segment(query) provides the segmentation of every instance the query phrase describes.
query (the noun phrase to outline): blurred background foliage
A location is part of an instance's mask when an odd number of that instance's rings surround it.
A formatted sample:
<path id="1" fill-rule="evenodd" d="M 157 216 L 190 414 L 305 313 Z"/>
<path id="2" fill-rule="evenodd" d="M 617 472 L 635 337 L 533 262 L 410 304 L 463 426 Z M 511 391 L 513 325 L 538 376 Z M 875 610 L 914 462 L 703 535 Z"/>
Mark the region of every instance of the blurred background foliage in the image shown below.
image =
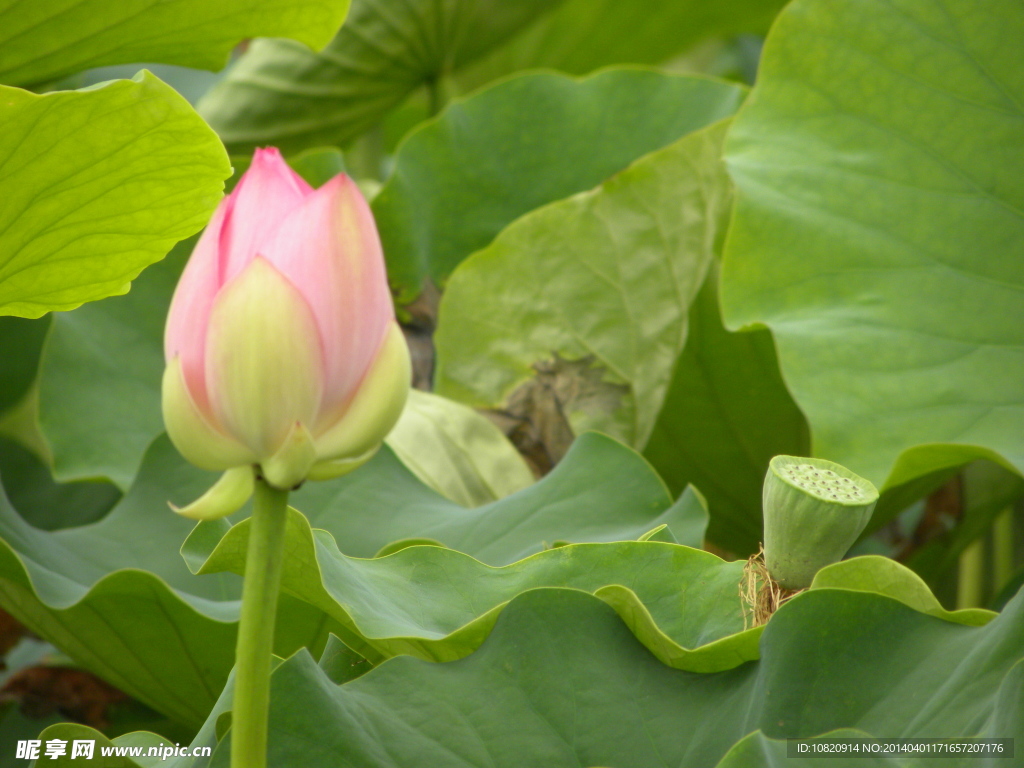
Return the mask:
<path id="1" fill-rule="evenodd" d="M 209 481 L 168 449 L 159 414 L 162 326 L 173 286 L 224 179 L 230 189 L 256 146 L 276 145 L 314 186 L 345 169 L 371 199 L 420 388 L 384 452 L 353 477 L 302 490 L 293 503 L 347 555 L 366 557 L 436 543 L 499 566 L 570 543 L 651 539 L 700 546 L 733 561 L 756 552 L 761 538 L 761 482 L 773 454 L 823 455 L 866 475 L 884 491 L 872 522 L 852 554 L 885 555 L 918 573 L 946 608 L 1002 608 L 1024 582 L 1024 502 L 1021 367 L 1021 160 L 1005 153 L 1021 137 L 1022 69 L 1002 27 L 1021 29 L 1021 14 L 1000 1 L 996 25 L 977 22 L 964 2 L 948 17 L 930 0 L 884 4 L 798 0 L 783 13 L 779 0 L 519 0 L 355 0 L 348 4 L 174 0 L 159 14 L 120 19 L 124 4 L 66 3 L 51 26 L 14 1 L 0 6 L 0 80 L 9 99 L 0 153 L 5 185 L 29 172 L 16 158 L 30 139 L 49 149 L 49 185 L 0 204 L 0 314 L 0 343 L 0 470 L 5 496 L 0 598 L 32 631 L 11 618 L 0 634 L 6 656 L 0 766 L 13 754 L 12 742 L 68 717 L 113 737 L 142 727 L 184 742 L 200 729 L 229 674 L 237 580 L 230 572 L 196 579 L 176 551 L 191 529 L 163 508 Z M 327 573 L 282 609 L 297 629 L 278 636 L 282 655 L 344 639 L 355 666 L 397 655 L 338 611 Z M 519 601 L 507 625 L 535 626 L 541 607 L 562 618 L 544 630 L 564 636 L 576 619 L 615 634 L 598 608 L 537 594 Z M 182 639 L 164 644 L 117 617 L 117 599 L 167 616 L 151 625 Z M 88 115 L 136 120 L 160 111 L 140 149 Z M 199 528 L 191 536 L 194 571 L 229 542 L 228 528 Z M 323 673 L 293 660 L 280 673 L 297 691 Z M 126 207 L 148 211 L 144 227 L 109 233 Z M 68 111 L 66 136 L 57 122 L 33 133 L 44 104 Z M 146 678 L 156 657 L 184 681 L 179 689 Z M 451 640 L 453 659 L 479 646 L 482 635 Z M 70 128 L 78 118 L 97 129 L 84 148 Z M 134 669 L 123 665 L 124 648 L 149 643 Z M 154 75 L 123 82 L 121 102 L 105 82 L 134 76 L 144 67 Z M 111 185 L 105 158 L 135 174 Z M 52 34 L 39 49 L 24 45 L 39 24 Z M 47 284 L 33 293 L 14 280 L 26 273 Z M 636 594 L 611 607 L 648 610 Z M 132 46 L 119 41 L 122 23 L 135 25 Z M 40 204 L 51 197 L 81 217 Z M 615 653 L 640 665 L 627 642 Z M 55 266 L 73 248 L 74 269 Z"/>

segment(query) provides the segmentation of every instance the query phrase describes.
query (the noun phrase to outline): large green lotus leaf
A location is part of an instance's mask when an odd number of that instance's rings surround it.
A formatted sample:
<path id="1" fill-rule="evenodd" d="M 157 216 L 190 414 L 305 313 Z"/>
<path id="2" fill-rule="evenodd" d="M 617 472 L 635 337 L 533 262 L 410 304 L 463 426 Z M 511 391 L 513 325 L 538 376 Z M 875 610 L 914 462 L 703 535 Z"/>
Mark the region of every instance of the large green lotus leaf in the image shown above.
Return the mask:
<path id="1" fill-rule="evenodd" d="M 112 740 L 106 734 L 82 724 L 63 722 L 47 728 L 37 737 L 45 743 L 49 739 L 63 739 L 70 744 L 75 740 L 95 740 L 94 761 L 102 768 L 194 768 L 207 768 L 210 759 L 206 757 L 159 757 L 165 747 L 183 746 L 172 740 L 150 732 L 140 731 L 124 734 Z M 189 751 L 216 748 L 231 708 L 234 686 L 234 673 L 232 672 L 203 724 L 187 747 Z M 75 768 L 82 764 L 80 759 L 71 759 L 69 749 L 67 754 L 57 758 L 50 764 L 57 768 Z M 103 747 L 122 749 L 121 753 L 101 762 Z M 338 642 L 332 634 L 323 655 Z M 155 754 L 159 759 L 147 758 L 149 749 L 154 747 L 160 750 Z M 279 660 L 275 658 L 272 665 L 276 669 Z"/>
<path id="2" fill-rule="evenodd" d="M 273 144 L 289 151 L 316 146 L 341 144 L 365 131 L 417 89 L 472 61 L 562 0 L 522 0 L 512 3 L 488 0 L 354 0 L 347 21 L 330 44 L 320 54 L 289 40 L 257 39 L 221 82 L 202 99 L 199 109 L 233 152 L 245 153 L 262 144 Z"/>
<path id="3" fill-rule="evenodd" d="M 528 401 L 538 388 L 554 393 L 558 408 L 575 431 L 598 429 L 637 447 L 646 444 L 668 388 L 674 364 L 685 343 L 689 307 L 708 271 L 721 221 L 730 201 L 730 187 L 718 157 L 725 126 L 723 122 L 695 132 L 639 160 L 594 190 L 543 206 L 510 224 L 490 246 L 468 258 L 452 276 L 441 305 L 435 343 L 437 352 L 436 387 L 439 393 L 478 407 L 506 407 L 510 401 Z"/>
<path id="4" fill-rule="evenodd" d="M 178 244 L 166 259 L 146 270 L 133 284 L 130 293 L 86 305 L 70 312 L 56 314 L 41 360 L 39 422 L 52 452 L 54 474 L 62 480 L 105 476 L 124 490 L 131 484 L 147 447 L 163 430 L 160 402 L 160 384 L 164 366 L 162 339 L 167 310 L 178 277 L 195 241 L 191 240 Z"/>
<path id="5" fill-rule="evenodd" d="M 914 745 L 908 745 L 909 750 L 894 757 L 878 757 L 872 752 L 825 753 L 800 755 L 799 765 L 803 768 L 921 768 L 926 765 L 938 767 L 951 764 L 947 758 L 927 758 L 926 753 L 914 751 Z M 715 768 L 792 768 L 794 758 L 789 755 L 787 740 L 771 739 L 758 731 L 737 743 Z M 1019 723 L 1004 720 L 1006 716 L 1013 717 L 1021 710 L 1021 702 L 1012 699 L 1019 694 L 1018 685 L 1024 678 L 1024 665 L 1018 663 L 1005 677 L 995 704 L 996 713 L 989 728 L 990 733 L 1003 734 L 992 738 L 1014 738 L 1006 734 L 1022 732 Z M 968 764 L 973 768 L 996 768 L 1007 765 L 1007 755 L 992 751 L 959 760 L 953 760 L 952 765 Z M 887 737 L 873 737 L 865 732 L 851 729 L 840 729 L 820 735 L 822 740 L 871 738 L 883 746 Z"/>
<path id="6" fill-rule="evenodd" d="M 195 233 L 204 225 L 216 205 L 230 170 L 227 155 L 213 132 L 178 93 L 144 70 L 135 79 L 114 81 L 93 88 L 40 95 L 0 85 L 0 176 L 4 188 L 0 203 L 0 313 L 36 318 L 51 310 L 70 309 L 88 301 L 127 292 L 131 281 L 148 265 L 164 257 L 174 243 Z"/>
<path id="7" fill-rule="evenodd" d="M 717 673 L 694 673 L 669 669 L 657 661 L 608 607 L 578 588 L 545 588 L 522 592 L 508 604 L 480 649 L 465 659 L 437 664 L 402 655 L 363 675 L 335 669 L 338 655 L 363 663 L 338 641 L 330 641 L 317 666 L 304 651 L 280 665 L 274 674 L 270 723 L 271 763 L 278 767 L 353 764 L 383 768 L 496 768 L 529 764 L 552 766 L 607 765 L 642 768 L 660 764 L 752 768 L 781 764 L 787 736 L 963 736 L 1024 737 L 1024 626 L 1021 596 L 984 629 L 945 623 L 878 595 L 827 588 L 799 596 L 773 616 L 761 639 L 762 660 Z M 41 738 L 95 738 L 98 745 L 148 748 L 168 741 L 150 733 L 129 734 L 111 741 L 85 726 L 64 723 L 45 730 Z M 217 747 L 213 765 L 224 765 L 229 740 L 217 745 L 230 706 L 231 680 L 190 747 Z M 208 759 L 170 758 L 170 768 L 206 768 Z M 118 765 L 150 765 L 144 759 Z M 934 765 L 964 766 L 944 760 Z"/>
<path id="8" fill-rule="evenodd" d="M 344 19 L 348 6 L 347 0 L 183 0 L 59 0 L 42 3 L 0 0 L 0 82 L 17 85 L 39 83 L 90 68 L 141 61 L 166 63 L 215 70 L 224 66 L 233 47 L 242 39 L 258 36 L 291 37 L 317 49 L 326 44 Z"/>
<path id="9" fill-rule="evenodd" d="M 992 620 L 996 614 L 989 610 L 974 608 L 951 611 L 945 610 L 920 576 L 896 561 L 882 556 L 870 555 L 850 559 L 825 567 L 815 575 L 811 589 L 838 588 L 882 594 L 893 598 L 916 610 L 945 620 L 972 626 L 981 626 Z"/>
<path id="10" fill-rule="evenodd" d="M 174 719 L 197 726 L 222 685 L 232 662 L 239 580 L 231 576 L 193 578 L 185 568 L 177 551 L 192 523 L 169 512 L 167 501 L 181 505 L 202 493 L 214 476 L 188 467 L 164 437 L 148 451 L 136 480 L 122 502 L 99 523 L 51 533 L 32 528 L 4 501 L 0 513 L 0 602 L 17 618 L 91 670 Z M 420 483 L 386 448 L 367 466 L 334 484 L 363 483 L 332 491 L 331 482 L 309 486 L 324 493 L 323 500 L 335 504 L 319 516 L 341 535 L 361 529 L 359 542 L 371 553 L 383 542 L 427 533 L 474 548 L 500 560 L 520 551 L 533 552 L 556 537 L 587 540 L 637 537 L 666 523 L 685 541 L 699 543 L 707 515 L 696 495 L 688 491 L 675 505 L 657 476 L 637 454 L 601 435 L 582 436 L 576 453 L 540 483 L 486 507 L 471 511 L 440 497 Z M 346 630 L 311 605 L 289 598 L 283 603 L 278 638 L 279 653 L 322 642 L 327 629 L 343 634 Z M 380 509 L 396 502 L 395 526 Z M 601 483 L 584 479 L 589 471 L 600 472 Z M 216 544 L 221 532 L 212 524 Z M 417 528 L 417 504 L 422 515 Z"/>
<path id="11" fill-rule="evenodd" d="M 793 758 L 788 755 L 789 746 L 787 740 L 767 738 L 760 729 L 736 743 L 715 767 L 718 768 L 791 768 Z M 910 768 L 921 763 L 913 758 L 882 757 L 860 754 L 812 753 L 799 755 L 799 767 L 804 768 Z M 821 735 L 822 739 L 853 739 L 874 738 L 863 731 L 851 729 L 838 729 Z"/>
<path id="12" fill-rule="evenodd" d="M 757 657 L 757 640 L 763 628 L 745 629 L 744 607 L 738 595 L 744 561 L 725 562 L 708 552 L 674 544 L 650 541 L 565 545 L 496 569 L 461 552 L 435 546 L 410 546 L 386 557 L 371 559 L 352 558 L 342 554 L 330 533 L 312 528 L 303 514 L 291 509 L 285 536 L 288 555 L 283 578 L 284 589 L 317 607 L 345 627 L 344 643 L 372 662 L 405 653 L 426 659 L 444 661 L 463 657 L 478 647 L 509 600 L 519 594 L 544 587 L 559 587 L 590 592 L 615 609 L 633 633 L 663 664 L 700 673 L 729 669 Z M 918 576 L 904 567 L 881 558 L 859 558 L 835 567 L 814 589 L 841 589 L 889 596 L 914 609 L 956 624 L 985 625 L 997 614 L 987 611 L 944 612 Z M 219 526 L 224 535 L 218 542 L 214 525 L 201 526 L 183 546 L 183 554 L 195 573 L 244 572 L 250 523 L 247 519 L 231 527 Z"/>
<path id="13" fill-rule="evenodd" d="M 138 478 L 121 503 L 98 523 L 49 533 L 26 524 L 0 493 L 0 605 L 33 631 L 54 644 L 77 662 L 143 702 L 185 724 L 199 726 L 213 705 L 232 665 L 241 580 L 229 574 L 203 579 L 192 577 L 177 551 L 194 524 L 170 512 L 168 501 L 184 504 L 205 490 L 215 477 L 187 466 L 166 439 L 159 440 L 147 454 Z M 322 612 L 289 597 L 280 611 L 276 650 L 285 655 L 304 645 L 321 646 L 332 623 Z"/>
<path id="14" fill-rule="evenodd" d="M 4 362 L 3 376 L 0 380 L 0 414 L 14 406 L 25 397 L 36 378 L 43 342 L 50 324 L 50 317 L 31 319 L 3 315 L 0 319 L 0 357 Z"/>
<path id="15" fill-rule="evenodd" d="M 612 610 L 593 597 L 577 590 L 537 589 L 518 596 L 507 607 L 479 651 L 464 659 L 439 664 L 405 656 L 390 660 L 348 684 L 336 686 L 306 652 L 279 665 L 272 678 L 269 763 L 277 768 L 317 765 L 357 765 L 372 768 L 544 768 L 687 766 L 713 768 L 761 768 L 785 765 L 786 737 L 832 736 L 1020 738 L 1024 733 L 1024 600 L 1018 597 L 999 618 L 982 628 L 946 624 L 881 596 L 833 590 L 812 591 L 793 600 L 776 614 L 761 637 L 762 659 L 728 671 L 701 674 L 665 668 L 628 630 Z M 992 768 L 1013 764 L 1004 758 L 987 762 L 970 757 L 886 761 L 800 760 L 800 765 L 947 768 Z M 228 766 L 230 731 L 215 750 L 211 766 Z M 153 737 L 137 734 L 116 741 L 148 743 Z M 45 733 L 52 736 L 68 726 L 54 726 Z"/>
<path id="16" fill-rule="evenodd" d="M 764 330 L 730 334 L 722 325 L 717 298 L 718 282 L 711 274 L 691 307 L 686 345 L 676 364 L 665 400 L 644 453 L 674 491 L 691 483 L 700 488 L 713 512 L 706 537 L 719 546 L 743 556 L 755 551 L 762 540 L 762 487 L 770 459 L 777 454 L 804 456 L 809 452 L 807 424 L 782 381 L 771 336 Z"/>
<path id="17" fill-rule="evenodd" d="M 471 89 L 519 70 L 546 67 L 583 75 L 601 66 L 634 63 L 659 63 L 712 35 L 763 30 L 782 4 L 781 0 L 731 0 L 709 4 L 693 0 L 649 0 L 639 3 L 621 3 L 614 0 L 530 0 L 504 4 L 488 0 L 466 2 L 422 0 L 355 0 L 348 20 L 332 43 L 318 55 L 287 41 L 258 41 L 201 104 L 201 110 L 232 149 L 248 150 L 262 143 L 273 143 L 291 151 L 320 144 L 343 144 L 379 122 L 409 95 L 424 86 L 433 92 L 433 108 L 454 91 Z"/>
<path id="18" fill-rule="evenodd" d="M 543 587 L 563 587 L 595 594 L 613 606 L 642 641 L 667 664 L 700 671 L 730 668 L 756 657 L 758 630 L 745 630 L 738 586 L 744 562 L 727 563 L 703 550 L 654 541 L 564 545 L 496 569 L 460 552 L 437 546 L 410 546 L 386 557 L 371 559 L 351 558 L 341 553 L 333 537 L 327 531 L 313 530 L 304 515 L 291 509 L 287 527 L 283 588 L 327 613 L 346 628 L 345 643 L 372 662 L 405 653 L 432 660 L 451 660 L 468 655 L 484 640 L 504 606 L 516 595 Z M 229 528 L 219 542 L 201 528 L 184 544 L 183 555 L 197 573 L 244 572 L 250 524 L 247 519 Z"/>
<path id="19" fill-rule="evenodd" d="M 83 480 L 67 483 L 55 482 L 49 469 L 41 459 L 20 443 L 0 436 L 0 475 L 3 479 L 3 489 L 12 507 L 32 526 L 45 530 L 53 530 L 89 524 L 100 519 L 119 501 L 122 495 L 117 488 L 108 482 Z"/>
<path id="20" fill-rule="evenodd" d="M 448 107 L 436 120 L 425 123 L 402 143 L 396 157 L 394 170 L 373 204 L 387 257 L 390 281 L 408 300 L 416 296 L 427 277 L 442 285 L 456 266 L 471 253 L 489 244 L 501 229 L 517 217 L 543 205 L 596 186 L 639 157 L 664 146 L 693 131 L 735 113 L 745 91 L 735 84 L 635 68 L 605 70 L 581 81 L 555 73 L 532 73 L 514 77 Z"/>
<path id="21" fill-rule="evenodd" d="M 457 78 L 463 87 L 471 87 L 520 69 L 546 67 L 575 74 L 583 74 L 602 66 L 623 63 L 659 64 L 687 51 L 695 44 L 712 37 L 765 32 L 771 20 L 784 4 L 784 0 L 645 0 L 641 2 L 621 2 L 617 0 L 568 0 L 537 20 L 519 34 L 460 73 Z"/>
<path id="22" fill-rule="evenodd" d="M 22 768 L 25 764 L 24 760 L 16 758 L 18 741 L 37 739 L 40 729 L 52 725 L 64 726 L 69 724 L 61 723 L 62 717 L 56 712 L 50 712 L 38 717 L 22 712 L 18 702 L 5 703 L 0 712 L 0 747 L 3 751 L 0 761 L 0 768 Z"/>
<path id="23" fill-rule="evenodd" d="M 388 446 L 421 481 L 445 497 L 464 507 L 476 507 L 495 501 L 530 486 L 534 480 L 533 474 L 522 457 L 501 431 L 487 418 L 468 407 L 439 396 L 417 390 L 412 390 L 401 418 L 387 437 Z"/>
<path id="24" fill-rule="evenodd" d="M 984 456 L 1024 469 L 1024 268 L 1024 153 L 1024 69 L 1016 41 L 1024 37 L 1024 7 L 1016 0 L 992 0 L 980 14 L 975 4 L 925 0 L 885 2 L 796 0 L 780 15 L 766 43 L 757 85 L 730 132 L 725 155 L 739 194 L 723 266 L 722 307 L 728 327 L 767 324 L 775 335 L 783 376 L 810 422 L 815 453 L 839 461 L 879 485 L 896 485 L 914 477 Z"/>
<path id="25" fill-rule="evenodd" d="M 539 482 L 500 500 L 470 510 L 442 497 L 419 481 L 387 448 L 357 472 L 334 481 L 309 483 L 292 496 L 292 505 L 305 513 L 316 527 L 330 531 L 346 555 L 369 558 L 390 543 L 408 539 L 429 539 L 493 565 L 506 565 L 562 541 L 597 542 L 637 539 L 658 526 L 667 525 L 675 541 L 699 548 L 708 518 L 701 498 L 689 488 L 674 503 L 661 480 L 639 454 L 607 437 L 596 433 L 581 434 L 561 463 Z"/>

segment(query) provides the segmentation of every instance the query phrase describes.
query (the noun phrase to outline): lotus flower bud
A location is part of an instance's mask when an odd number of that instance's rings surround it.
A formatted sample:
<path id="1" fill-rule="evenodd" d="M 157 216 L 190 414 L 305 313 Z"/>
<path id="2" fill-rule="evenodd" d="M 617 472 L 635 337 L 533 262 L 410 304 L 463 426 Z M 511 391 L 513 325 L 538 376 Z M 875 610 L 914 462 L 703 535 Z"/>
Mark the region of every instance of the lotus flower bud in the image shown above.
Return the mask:
<path id="1" fill-rule="evenodd" d="M 763 488 L 764 538 L 765 565 L 774 579 L 787 590 L 808 587 L 818 570 L 842 559 L 867 525 L 879 495 L 873 484 L 842 466 L 822 459 L 776 456 L 771 460 Z"/>
<path id="2" fill-rule="evenodd" d="M 275 148 L 260 150 L 232 193 L 223 200 L 195 248 L 171 302 L 165 336 L 166 367 L 162 387 L 164 420 L 171 440 L 187 460 L 202 468 L 221 471 L 248 465 L 258 466 L 264 478 L 277 488 L 290 488 L 311 476 L 320 478 L 342 474 L 372 455 L 401 414 L 410 384 L 410 354 L 395 319 L 379 238 L 368 205 L 352 180 L 342 174 L 315 190 L 289 168 Z M 206 518 L 244 502 L 246 484 L 236 478 L 211 495 L 218 509 L 183 509 L 182 513 Z"/>

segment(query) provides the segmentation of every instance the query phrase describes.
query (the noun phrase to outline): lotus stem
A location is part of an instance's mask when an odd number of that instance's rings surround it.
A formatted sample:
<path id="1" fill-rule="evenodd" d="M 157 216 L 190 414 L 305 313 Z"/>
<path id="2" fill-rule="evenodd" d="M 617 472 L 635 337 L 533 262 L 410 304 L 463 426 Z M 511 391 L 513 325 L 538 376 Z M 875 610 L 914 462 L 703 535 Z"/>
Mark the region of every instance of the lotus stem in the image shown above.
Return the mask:
<path id="1" fill-rule="evenodd" d="M 1007 584 L 1014 574 L 1014 509 L 1010 506 L 998 515 L 994 522 L 992 534 L 994 571 L 993 576 L 993 592 L 997 593 Z"/>
<path id="2" fill-rule="evenodd" d="M 984 589 L 984 538 L 978 538 L 965 548 L 959 557 L 958 572 L 957 609 L 978 607 L 982 605 Z"/>
<path id="3" fill-rule="evenodd" d="M 240 620 L 236 649 L 230 768 L 266 768 L 271 665 L 276 611 L 282 575 L 288 492 L 274 488 L 261 478 L 257 478 L 245 570 Z"/>

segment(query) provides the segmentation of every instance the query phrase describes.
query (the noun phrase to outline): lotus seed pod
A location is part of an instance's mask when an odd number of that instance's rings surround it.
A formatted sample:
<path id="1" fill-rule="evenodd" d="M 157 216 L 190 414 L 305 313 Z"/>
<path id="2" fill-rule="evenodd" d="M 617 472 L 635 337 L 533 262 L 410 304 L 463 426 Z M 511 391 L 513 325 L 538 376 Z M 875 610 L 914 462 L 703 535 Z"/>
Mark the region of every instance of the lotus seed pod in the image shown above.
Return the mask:
<path id="1" fill-rule="evenodd" d="M 818 570 L 842 559 L 868 523 L 878 498 L 878 492 L 872 483 L 838 464 L 826 460 L 779 455 L 771 460 L 763 488 L 764 548 L 766 567 L 776 581 L 786 589 L 808 588 Z"/>

